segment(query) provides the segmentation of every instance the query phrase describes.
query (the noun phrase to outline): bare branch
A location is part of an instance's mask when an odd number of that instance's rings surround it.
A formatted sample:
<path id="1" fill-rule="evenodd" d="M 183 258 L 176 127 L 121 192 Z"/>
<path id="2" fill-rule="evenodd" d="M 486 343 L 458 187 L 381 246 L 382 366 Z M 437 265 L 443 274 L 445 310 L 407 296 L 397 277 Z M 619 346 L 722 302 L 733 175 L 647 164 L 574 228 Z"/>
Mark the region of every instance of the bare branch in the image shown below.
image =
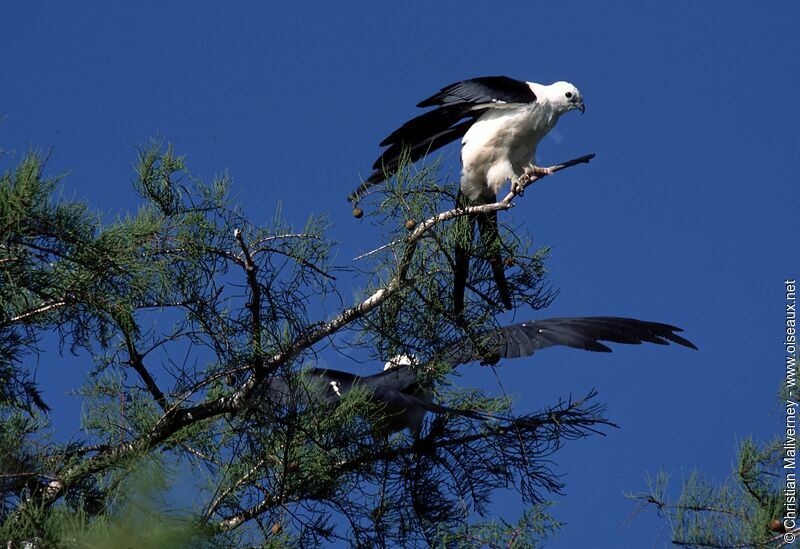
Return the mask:
<path id="1" fill-rule="evenodd" d="M 549 175 L 579 164 L 589 163 L 596 155 L 588 154 L 550 167 L 527 171 L 517 184 L 517 188 L 508 193 L 502 200 L 493 203 L 463 208 L 456 208 L 437 214 L 417 226 L 412 234 L 405 238 L 406 242 L 415 241 L 436 225 L 454 218 L 477 213 L 486 213 L 511 209 L 514 205 L 512 201 L 516 196 L 521 196 L 521 192 L 529 186 Z M 396 240 L 353 258 L 356 261 L 368 257 L 399 243 L 402 240 Z"/>
<path id="2" fill-rule="evenodd" d="M 245 243 L 240 229 L 235 229 L 234 235 L 242 250 L 244 261 L 244 269 L 246 273 L 249 288 L 251 293 L 250 300 L 247 305 L 251 316 L 251 334 L 255 364 L 257 368 L 261 366 L 262 355 L 261 338 L 261 286 L 259 285 L 257 277 L 258 267 L 253 261 L 249 248 Z"/>
<path id="3" fill-rule="evenodd" d="M 256 248 L 265 243 L 276 240 L 295 239 L 306 239 L 321 240 L 319 236 L 314 234 L 302 233 L 287 233 L 285 234 L 275 235 L 267 237 L 262 238 L 254 242 L 253 245 Z"/>
<path id="4" fill-rule="evenodd" d="M 266 461 L 265 459 L 261 459 L 238 480 L 229 487 L 221 492 L 210 504 L 205 514 L 205 518 L 208 519 L 214 514 L 225 498 L 238 487 L 249 480 L 262 466 Z"/>
<path id="5" fill-rule="evenodd" d="M 285 502 L 269 495 L 267 495 L 257 504 L 233 516 L 220 521 L 217 526 L 220 530 L 225 531 L 233 530 L 245 522 L 258 516 L 275 505 Z"/>
<path id="6" fill-rule="evenodd" d="M 67 304 L 67 300 L 61 300 L 59 301 L 53 301 L 45 303 L 38 307 L 20 314 L 9 319 L 4 325 L 12 324 L 43 313 L 58 308 L 62 307 Z"/>
<path id="7" fill-rule="evenodd" d="M 151 375 L 145 366 L 143 360 L 143 355 L 139 353 L 134 344 L 133 339 L 128 329 L 124 327 L 120 327 L 124 338 L 129 358 L 128 362 L 134 369 L 145 384 L 148 390 L 162 410 L 166 411 L 169 405 L 164 394 L 160 389 Z"/>
<path id="8" fill-rule="evenodd" d="M 311 263 L 300 258 L 286 251 L 270 247 L 260 247 L 253 250 L 253 255 L 265 252 L 267 252 L 279 254 L 289 258 L 295 261 L 299 264 L 331 280 L 336 280 L 336 278 L 320 269 Z"/>

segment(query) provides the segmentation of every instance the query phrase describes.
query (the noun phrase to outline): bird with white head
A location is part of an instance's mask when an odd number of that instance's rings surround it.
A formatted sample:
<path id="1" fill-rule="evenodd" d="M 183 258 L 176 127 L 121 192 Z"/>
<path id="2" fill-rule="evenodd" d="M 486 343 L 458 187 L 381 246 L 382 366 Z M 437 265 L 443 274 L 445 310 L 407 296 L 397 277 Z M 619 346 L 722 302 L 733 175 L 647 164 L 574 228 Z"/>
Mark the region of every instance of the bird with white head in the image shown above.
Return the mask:
<path id="1" fill-rule="evenodd" d="M 382 141 L 379 145 L 388 147 L 373 164 L 373 173 L 348 198 L 355 204 L 368 188 L 396 172 L 402 160 L 406 158 L 413 162 L 461 137 L 461 169 L 459 206 L 463 207 L 491 203 L 506 181 L 511 181 L 514 192 L 521 192 L 520 178 L 542 170 L 535 165 L 536 148 L 543 137 L 554 127 L 561 115 L 572 110 L 585 111 L 583 97 L 576 87 L 568 82 L 561 81 L 546 85 L 518 80 L 503 76 L 489 76 L 460 81 L 446 86 L 432 96 L 418 103 L 418 107 L 437 107 L 408 121 Z M 465 238 L 471 242 L 476 222 L 489 258 L 500 299 L 507 310 L 513 307 L 500 253 L 501 246 L 497 223 L 497 213 L 475 215 L 468 221 Z M 460 314 L 464 307 L 464 296 L 469 268 L 469 253 L 465 245 L 458 244 L 455 251 L 453 305 L 455 314 Z"/>

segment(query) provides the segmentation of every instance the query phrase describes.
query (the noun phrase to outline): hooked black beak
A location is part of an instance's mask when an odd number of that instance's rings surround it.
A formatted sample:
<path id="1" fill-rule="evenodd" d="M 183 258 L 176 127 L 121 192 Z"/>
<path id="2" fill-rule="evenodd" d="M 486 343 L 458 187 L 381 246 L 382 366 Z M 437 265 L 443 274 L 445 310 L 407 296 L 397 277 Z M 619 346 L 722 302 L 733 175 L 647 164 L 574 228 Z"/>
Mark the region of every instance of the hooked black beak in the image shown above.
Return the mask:
<path id="1" fill-rule="evenodd" d="M 583 114 L 585 113 L 585 106 L 583 102 L 581 102 L 576 108 Z"/>

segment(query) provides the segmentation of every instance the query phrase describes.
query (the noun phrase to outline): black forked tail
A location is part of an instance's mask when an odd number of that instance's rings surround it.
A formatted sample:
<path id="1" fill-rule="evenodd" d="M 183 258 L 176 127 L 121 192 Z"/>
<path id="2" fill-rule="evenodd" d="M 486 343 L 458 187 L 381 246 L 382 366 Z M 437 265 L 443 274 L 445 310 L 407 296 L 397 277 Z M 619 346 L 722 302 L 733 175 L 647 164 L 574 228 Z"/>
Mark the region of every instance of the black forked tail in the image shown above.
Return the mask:
<path id="1" fill-rule="evenodd" d="M 453 271 L 454 275 L 453 288 L 453 312 L 459 318 L 463 312 L 465 304 L 465 291 L 468 278 L 471 249 L 474 236 L 475 222 L 474 215 L 457 217 L 453 225 L 455 246 L 454 251 L 454 262 Z M 456 200 L 456 208 L 462 208 L 469 206 L 469 200 L 459 191 Z"/>
<path id="2" fill-rule="evenodd" d="M 512 309 L 512 305 L 508 283 L 506 278 L 501 253 L 502 244 L 500 238 L 496 211 L 488 214 L 478 214 L 460 217 L 454 225 L 456 232 L 454 255 L 453 308 L 455 315 L 462 315 L 465 304 L 465 291 L 469 273 L 470 250 L 474 234 L 474 229 L 477 222 L 481 239 L 487 254 L 501 301 L 505 309 Z M 469 206 L 467 199 L 459 193 L 457 200 L 459 207 Z"/>
<path id="3" fill-rule="evenodd" d="M 512 309 L 512 305 L 501 253 L 502 245 L 499 232 L 497 216 L 497 212 L 495 211 L 486 214 L 478 214 L 477 219 L 479 232 L 487 254 L 501 301 L 506 309 Z"/>

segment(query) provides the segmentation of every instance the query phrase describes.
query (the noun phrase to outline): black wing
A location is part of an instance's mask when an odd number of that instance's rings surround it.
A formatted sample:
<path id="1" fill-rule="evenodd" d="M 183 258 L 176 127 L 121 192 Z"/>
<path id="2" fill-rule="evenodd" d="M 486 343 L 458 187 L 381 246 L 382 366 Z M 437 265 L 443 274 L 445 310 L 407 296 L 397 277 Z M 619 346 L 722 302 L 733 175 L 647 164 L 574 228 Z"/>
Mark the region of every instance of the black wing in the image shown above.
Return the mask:
<path id="1" fill-rule="evenodd" d="M 361 382 L 370 387 L 380 387 L 397 391 L 413 391 L 417 384 L 417 376 L 413 368 L 408 365 L 400 365 L 370 376 L 362 378 Z"/>
<path id="2" fill-rule="evenodd" d="M 612 352 L 602 341 L 626 344 L 640 344 L 644 342 L 665 345 L 671 342 L 693 349 L 698 349 L 693 343 L 677 334 L 683 330 L 668 324 L 617 317 L 568 317 L 530 321 L 507 326 L 480 334 L 474 340 L 465 338 L 445 349 L 439 356 L 453 366 L 479 360 L 489 361 L 505 358 L 510 359 L 531 356 L 538 350 L 554 346 L 564 346 L 598 352 Z M 403 407 L 418 407 L 437 413 L 452 413 L 470 415 L 465 411 L 452 410 L 412 395 L 417 388 L 418 378 L 412 366 L 402 365 L 370 376 L 362 377 L 345 371 L 315 368 L 308 371 L 304 398 L 336 404 L 353 386 L 364 386 L 373 394 L 373 400 Z M 292 397 L 289 385 L 283 377 L 275 376 L 266 383 L 265 390 L 267 399 L 288 406 Z"/>
<path id="3" fill-rule="evenodd" d="M 368 376 L 362 377 L 348 372 L 330 369 L 316 368 L 309 369 L 305 374 L 307 394 L 311 399 L 331 403 L 339 402 L 346 393 L 356 387 L 364 387 L 371 393 L 376 400 L 384 400 L 381 395 L 402 400 L 402 397 L 395 397 L 393 393 L 411 393 L 415 391 L 417 384 L 417 377 L 412 368 L 406 365 L 402 365 Z M 276 377 L 270 384 L 270 391 L 274 393 L 278 389 L 282 389 L 285 384 L 282 378 Z"/>
<path id="4" fill-rule="evenodd" d="M 399 391 L 381 387 L 376 387 L 372 389 L 372 396 L 373 402 L 384 404 L 391 407 L 399 409 L 422 409 L 428 412 L 439 414 L 446 414 L 457 415 L 474 419 L 486 419 L 486 415 L 476 411 L 464 409 L 457 409 L 437 404 L 426 399 L 413 395 L 403 393 Z"/>
<path id="5" fill-rule="evenodd" d="M 500 76 L 491 76 L 460 81 L 445 87 L 435 94 L 419 103 L 418 107 L 440 107 L 410 120 L 391 134 L 379 144 L 383 147 L 388 147 L 374 163 L 372 167 L 374 171 L 361 186 L 348 196 L 349 200 L 357 201 L 360 194 L 371 186 L 384 180 L 386 175 L 396 171 L 403 155 L 407 155 L 409 161 L 413 162 L 442 147 L 462 137 L 485 110 L 494 106 L 535 102 L 536 96 L 526 82 Z"/>
<path id="6" fill-rule="evenodd" d="M 262 384 L 260 389 L 252 400 L 255 402 L 265 398 L 270 402 L 280 405 L 286 406 L 290 405 L 292 396 L 291 388 L 283 376 L 274 376 Z"/>
<path id="7" fill-rule="evenodd" d="M 458 82 L 448 85 L 432 96 L 418 103 L 418 107 L 425 107 L 439 105 L 466 104 L 470 105 L 506 103 L 531 103 L 537 100 L 534 93 L 526 82 L 502 76 L 491 76 L 471 79 Z"/>
<path id="8" fill-rule="evenodd" d="M 411 394 L 416 386 L 417 378 L 410 366 L 399 366 L 371 376 L 363 377 L 343 371 L 317 368 L 310 369 L 306 375 L 306 395 L 309 399 L 330 404 L 338 404 L 348 391 L 356 387 L 365 387 L 372 401 L 394 409 L 421 409 L 431 413 L 458 415 L 475 419 L 483 419 L 485 416 L 476 411 L 456 409 L 440 405 L 418 395 Z M 276 376 L 268 382 L 267 390 L 270 397 L 276 402 L 287 405 L 289 396 L 289 386 L 281 376 Z"/>
<path id="9" fill-rule="evenodd" d="M 466 338 L 447 348 L 442 355 L 443 359 L 454 365 L 466 363 L 477 360 L 489 361 L 504 358 L 518 358 L 532 355 L 538 350 L 553 346 L 564 346 L 598 352 L 611 352 L 610 348 L 600 341 L 606 341 L 625 344 L 639 344 L 645 342 L 663 345 L 673 342 L 693 349 L 698 349 L 693 343 L 675 333 L 683 330 L 667 324 L 618 317 L 579 317 L 575 318 L 555 318 L 524 322 L 480 334 L 474 341 Z"/>

